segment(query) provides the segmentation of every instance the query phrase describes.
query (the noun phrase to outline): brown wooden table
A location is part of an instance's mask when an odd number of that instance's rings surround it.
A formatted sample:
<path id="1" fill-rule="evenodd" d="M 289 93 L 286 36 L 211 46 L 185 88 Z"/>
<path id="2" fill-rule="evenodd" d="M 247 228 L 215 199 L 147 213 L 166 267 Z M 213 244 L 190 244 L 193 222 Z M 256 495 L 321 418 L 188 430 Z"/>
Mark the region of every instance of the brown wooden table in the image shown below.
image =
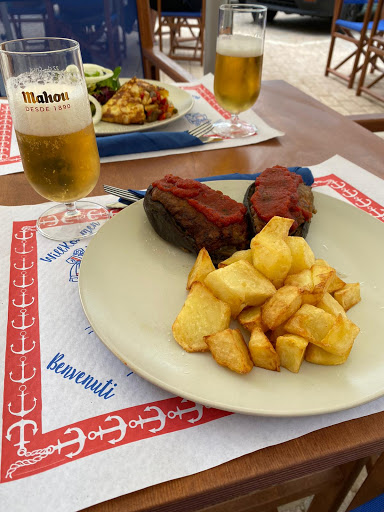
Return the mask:
<path id="1" fill-rule="evenodd" d="M 276 164 L 288 166 L 318 164 L 334 155 L 339 154 L 384 179 L 384 141 L 375 135 L 282 81 L 263 82 L 262 92 L 254 110 L 271 125 L 285 132 L 286 136 L 255 145 L 232 149 L 198 152 L 189 154 L 106 164 L 102 166 L 101 178 L 92 195 L 103 194 L 102 184 L 106 183 L 117 186 L 133 188 L 144 188 L 155 179 L 169 172 L 184 177 L 198 177 L 235 172 L 255 172 Z M 298 477 L 384 451 L 384 412 L 323 429 L 282 444 L 263 449 L 198 474 L 164 483 L 91 507 L 92 512 L 193 511 Z M 34 192 L 22 174 L 0 176 L 0 204 L 7 205 L 32 204 L 42 202 L 41 197 Z"/>

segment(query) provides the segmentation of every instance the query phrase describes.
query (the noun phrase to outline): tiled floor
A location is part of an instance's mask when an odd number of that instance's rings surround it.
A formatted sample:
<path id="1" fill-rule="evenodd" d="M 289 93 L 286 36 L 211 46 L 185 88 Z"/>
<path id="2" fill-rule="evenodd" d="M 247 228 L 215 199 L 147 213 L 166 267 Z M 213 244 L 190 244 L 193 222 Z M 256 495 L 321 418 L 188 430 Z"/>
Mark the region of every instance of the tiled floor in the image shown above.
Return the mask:
<path id="1" fill-rule="evenodd" d="M 334 76 L 324 76 L 330 41 L 330 22 L 318 18 L 278 13 L 273 23 L 268 24 L 266 34 L 263 68 L 263 80 L 282 79 L 335 110 L 344 115 L 361 114 L 384 114 L 384 103 L 376 100 L 366 95 L 356 96 L 357 77 L 354 89 L 348 89 L 346 82 Z M 311 502 L 311 497 L 279 507 L 278 512 L 306 512 Z M 350 53 L 351 44 L 341 40 L 337 40 L 334 52 L 334 62 L 338 62 Z M 178 63 L 198 79 L 204 74 L 202 66 L 195 62 L 178 61 Z M 344 502 L 338 512 L 344 512 L 367 474 L 363 471 Z M 375 89 L 384 95 L 384 80 L 376 85 Z M 167 41 L 165 40 L 164 51 L 167 51 Z M 384 137 L 384 132 L 377 135 Z M 166 81 L 167 77 L 161 76 Z M 343 68 L 346 72 L 349 68 Z"/>

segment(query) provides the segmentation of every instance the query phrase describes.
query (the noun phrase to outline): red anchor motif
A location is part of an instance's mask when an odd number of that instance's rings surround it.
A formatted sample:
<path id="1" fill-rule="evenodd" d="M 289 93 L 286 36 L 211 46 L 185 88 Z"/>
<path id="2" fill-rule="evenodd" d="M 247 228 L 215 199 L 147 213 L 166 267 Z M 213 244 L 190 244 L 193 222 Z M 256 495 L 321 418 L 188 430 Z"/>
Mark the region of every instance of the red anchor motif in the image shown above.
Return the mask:
<path id="1" fill-rule="evenodd" d="M 365 208 L 371 205 L 372 203 L 372 201 L 368 198 L 357 198 L 355 203 L 357 207 L 361 208 Z"/>
<path id="2" fill-rule="evenodd" d="M 164 413 L 159 407 L 153 406 L 148 406 L 144 409 L 145 413 L 151 410 L 156 410 L 158 414 L 156 416 L 148 418 L 143 418 L 139 415 L 139 420 L 132 420 L 128 423 L 130 428 L 136 428 L 139 424 L 142 430 L 143 429 L 143 425 L 150 422 L 159 421 L 160 423 L 159 427 L 155 428 L 149 429 L 150 432 L 155 433 L 163 429 L 165 425 L 166 417 Z"/>
<path id="3" fill-rule="evenodd" d="M 36 368 L 34 366 L 33 370 L 33 374 L 29 377 L 25 377 L 24 369 L 27 364 L 25 363 L 26 357 L 27 356 L 22 356 L 21 358 L 20 356 L 21 365 L 17 365 L 21 367 L 21 378 L 19 379 L 13 379 L 12 377 L 13 373 L 12 370 L 9 374 L 9 377 L 11 381 L 24 384 L 26 382 L 30 380 L 35 376 L 36 372 Z"/>
<path id="4" fill-rule="evenodd" d="M 20 329 L 23 330 L 30 327 L 34 325 L 35 321 L 35 319 L 36 318 L 32 317 L 32 323 L 27 325 L 25 322 L 25 318 L 28 316 L 29 316 L 26 311 L 28 311 L 25 309 L 20 309 L 20 315 L 17 316 L 20 316 L 22 318 L 22 322 L 21 326 L 16 326 L 14 320 L 11 321 L 12 326 L 16 329 Z"/>
<path id="5" fill-rule="evenodd" d="M 192 424 L 197 422 L 202 418 L 203 412 L 203 405 L 196 403 L 195 402 L 195 406 L 185 409 L 181 409 L 177 406 L 175 411 L 169 411 L 167 415 L 169 419 L 173 419 L 177 417 L 182 418 L 182 416 L 188 413 L 197 411 L 198 415 L 194 418 L 188 419 L 187 421 Z M 184 399 L 183 398 L 182 403 L 188 402 L 190 400 Z"/>
<path id="6" fill-rule="evenodd" d="M 105 434 L 120 431 L 119 435 L 116 439 L 108 440 L 108 444 L 109 443 L 113 445 L 119 442 L 124 438 L 126 433 L 127 425 L 124 421 L 120 416 L 108 416 L 104 421 L 111 421 L 115 418 L 118 422 L 118 425 L 107 429 L 102 429 L 100 425 L 98 431 L 91 431 L 88 435 L 88 439 L 95 440 L 98 436 L 102 440 Z"/>
<path id="7" fill-rule="evenodd" d="M 34 264 L 34 262 L 32 262 L 30 266 L 26 267 L 25 264 L 25 257 L 23 257 L 22 260 L 23 262 L 22 267 L 17 267 L 15 262 L 14 264 L 14 268 L 17 270 L 19 270 L 24 271 L 32 268 Z"/>
<path id="8" fill-rule="evenodd" d="M 25 335 L 27 334 L 26 331 L 21 331 L 20 334 L 20 339 L 22 347 L 20 351 L 17 351 L 13 349 L 14 345 L 12 344 L 11 343 L 10 350 L 15 354 L 25 354 L 31 351 L 35 348 L 36 344 L 36 343 L 33 339 L 32 343 L 32 347 L 28 349 L 25 348 L 25 341 L 28 337 Z"/>
<path id="9" fill-rule="evenodd" d="M 380 219 L 384 219 L 384 209 L 382 209 L 382 213 L 379 212 L 376 208 L 372 207 L 371 206 L 368 210 L 375 218 Z"/>
<path id="10" fill-rule="evenodd" d="M 23 289 L 21 290 L 22 300 L 21 304 L 17 304 L 15 301 L 15 299 L 12 299 L 12 302 L 15 307 L 24 308 L 33 304 L 35 299 L 33 296 L 31 302 L 27 303 L 25 301 L 26 290 L 24 289 Z"/>
<path id="11" fill-rule="evenodd" d="M 33 285 L 34 281 L 34 280 L 32 277 L 31 280 L 27 285 L 26 281 L 26 277 L 27 273 L 28 272 L 24 271 L 22 273 L 21 271 L 22 280 L 22 284 L 16 284 L 16 280 L 13 280 L 13 285 L 16 287 L 21 288 L 25 288 L 30 286 Z"/>
<path id="12" fill-rule="evenodd" d="M 78 443 L 78 449 L 75 451 L 64 455 L 70 459 L 81 453 L 84 447 L 86 437 L 81 429 L 77 427 L 69 428 L 64 432 L 65 435 L 73 432 L 77 432 L 77 437 L 62 443 L 59 439 L 57 444 L 52 447 L 60 454 L 62 449 L 68 446 L 70 446 Z"/>
<path id="13" fill-rule="evenodd" d="M 55 226 L 59 223 L 59 219 L 54 215 L 47 215 L 49 216 L 42 217 L 40 221 L 40 225 L 47 225 L 51 227 Z"/>
<path id="14" fill-rule="evenodd" d="M 354 198 L 360 193 L 356 190 L 350 190 L 344 189 L 342 195 L 347 198 Z"/>
<path id="15" fill-rule="evenodd" d="M 27 242 L 26 241 L 22 241 L 23 248 L 22 251 L 20 251 L 16 250 L 16 248 L 14 249 L 15 253 L 20 254 L 28 254 L 32 252 L 34 248 L 32 245 L 31 250 L 27 251 L 26 252 L 25 247 Z"/>
<path id="16" fill-rule="evenodd" d="M 27 237 L 25 236 L 27 232 L 27 231 L 31 231 L 24 227 L 21 230 L 21 232 L 23 236 L 18 236 L 16 233 L 14 236 L 16 239 L 25 241 L 30 239 L 34 237 L 34 234 L 31 232 L 31 236 Z"/>
<path id="17" fill-rule="evenodd" d="M 25 440 L 25 427 L 28 425 L 32 425 L 33 429 L 32 431 L 34 436 L 38 431 L 37 423 L 31 420 L 27 420 L 21 419 L 21 420 L 13 424 L 8 428 L 7 433 L 4 437 L 9 441 L 11 441 L 12 436 L 11 432 L 16 428 L 20 429 L 19 430 L 19 442 L 14 444 L 14 446 L 19 446 L 17 453 L 20 457 L 21 456 L 25 455 L 26 451 L 25 445 L 30 443 L 30 441 Z"/>
<path id="18" fill-rule="evenodd" d="M 332 188 L 336 190 L 341 189 L 343 189 L 345 187 L 345 183 L 343 182 L 339 183 L 334 180 L 330 180 L 329 185 Z"/>
<path id="19" fill-rule="evenodd" d="M 24 409 L 25 401 L 25 396 L 29 394 L 30 393 L 25 393 L 26 388 L 27 389 L 25 385 L 21 385 L 18 390 L 22 393 L 20 395 L 16 395 L 21 397 L 21 408 L 19 412 L 13 412 L 11 409 L 12 402 L 8 403 L 8 409 L 11 414 L 15 416 L 18 416 L 23 417 L 35 409 L 37 401 L 36 397 L 33 398 L 34 403 L 33 407 L 28 410 Z"/>

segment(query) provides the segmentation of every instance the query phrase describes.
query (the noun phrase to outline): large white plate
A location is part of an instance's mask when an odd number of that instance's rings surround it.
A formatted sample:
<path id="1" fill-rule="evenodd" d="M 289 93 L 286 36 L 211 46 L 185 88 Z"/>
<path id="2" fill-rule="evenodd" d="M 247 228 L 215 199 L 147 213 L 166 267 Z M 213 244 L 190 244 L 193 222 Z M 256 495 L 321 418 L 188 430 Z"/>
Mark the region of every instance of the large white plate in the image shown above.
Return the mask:
<path id="1" fill-rule="evenodd" d="M 195 257 L 168 244 L 155 234 L 146 218 L 141 201 L 130 206 L 106 223 L 90 242 L 81 265 L 79 286 L 83 308 L 94 330 L 107 347 L 122 361 L 143 378 L 177 395 L 210 406 L 239 413 L 278 416 L 312 415 L 345 409 L 367 402 L 384 394 L 384 293 L 384 276 L 382 261 L 384 250 L 384 225 L 364 212 L 339 200 L 315 192 L 315 202 L 318 212 L 313 219 L 307 239 L 318 258 L 323 258 L 343 274 L 346 282 L 361 282 L 362 301 L 348 312 L 348 317 L 361 328 L 348 361 L 344 365 L 332 367 L 318 366 L 304 362 L 298 374 L 294 374 L 282 368 L 280 373 L 255 368 L 247 375 L 238 375 L 216 364 L 209 353 L 186 353 L 173 339 L 171 327 L 186 298 L 186 279 Z M 209 185 L 241 201 L 248 181 L 214 181 Z"/>
<path id="2" fill-rule="evenodd" d="M 175 115 L 168 119 L 150 123 L 126 125 L 114 123 L 110 123 L 101 121 L 95 125 L 95 132 L 97 136 L 106 135 L 114 135 L 122 133 L 126 133 L 153 130 L 157 128 L 161 128 L 179 119 L 189 112 L 192 108 L 194 103 L 193 97 L 187 92 L 182 89 L 171 84 L 159 82 L 159 81 L 145 79 L 145 81 L 164 88 L 169 91 L 169 98 L 178 111 Z M 120 79 L 121 85 L 129 79 Z"/>

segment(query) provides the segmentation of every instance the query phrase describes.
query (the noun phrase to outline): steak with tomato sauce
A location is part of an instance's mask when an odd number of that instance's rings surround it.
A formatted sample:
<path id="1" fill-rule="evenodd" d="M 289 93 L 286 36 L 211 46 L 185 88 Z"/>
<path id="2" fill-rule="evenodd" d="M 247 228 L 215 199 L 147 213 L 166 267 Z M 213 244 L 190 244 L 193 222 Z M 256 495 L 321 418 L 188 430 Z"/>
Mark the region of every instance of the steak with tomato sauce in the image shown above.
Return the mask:
<path id="1" fill-rule="evenodd" d="M 298 236 L 306 237 L 308 231 L 312 216 L 316 211 L 314 205 L 314 199 L 311 187 L 305 185 L 302 178 L 299 174 L 289 171 L 286 167 L 275 166 L 265 170 L 258 176 L 253 184 L 248 189 L 244 198 L 244 203 L 247 208 L 250 222 L 250 228 L 254 235 L 261 231 L 263 228 L 273 216 L 279 216 L 287 218 L 292 218 L 294 220 L 289 235 Z"/>
<path id="2" fill-rule="evenodd" d="M 152 226 L 159 236 L 171 243 L 186 250 L 197 254 L 204 246 L 209 253 L 215 265 L 230 256 L 235 252 L 249 247 L 249 233 L 246 215 L 247 211 L 244 205 L 235 201 L 221 192 L 212 189 L 206 185 L 191 179 L 184 179 L 171 175 L 166 175 L 165 177 L 152 183 L 148 189 L 144 198 L 144 208 L 147 216 Z"/>

